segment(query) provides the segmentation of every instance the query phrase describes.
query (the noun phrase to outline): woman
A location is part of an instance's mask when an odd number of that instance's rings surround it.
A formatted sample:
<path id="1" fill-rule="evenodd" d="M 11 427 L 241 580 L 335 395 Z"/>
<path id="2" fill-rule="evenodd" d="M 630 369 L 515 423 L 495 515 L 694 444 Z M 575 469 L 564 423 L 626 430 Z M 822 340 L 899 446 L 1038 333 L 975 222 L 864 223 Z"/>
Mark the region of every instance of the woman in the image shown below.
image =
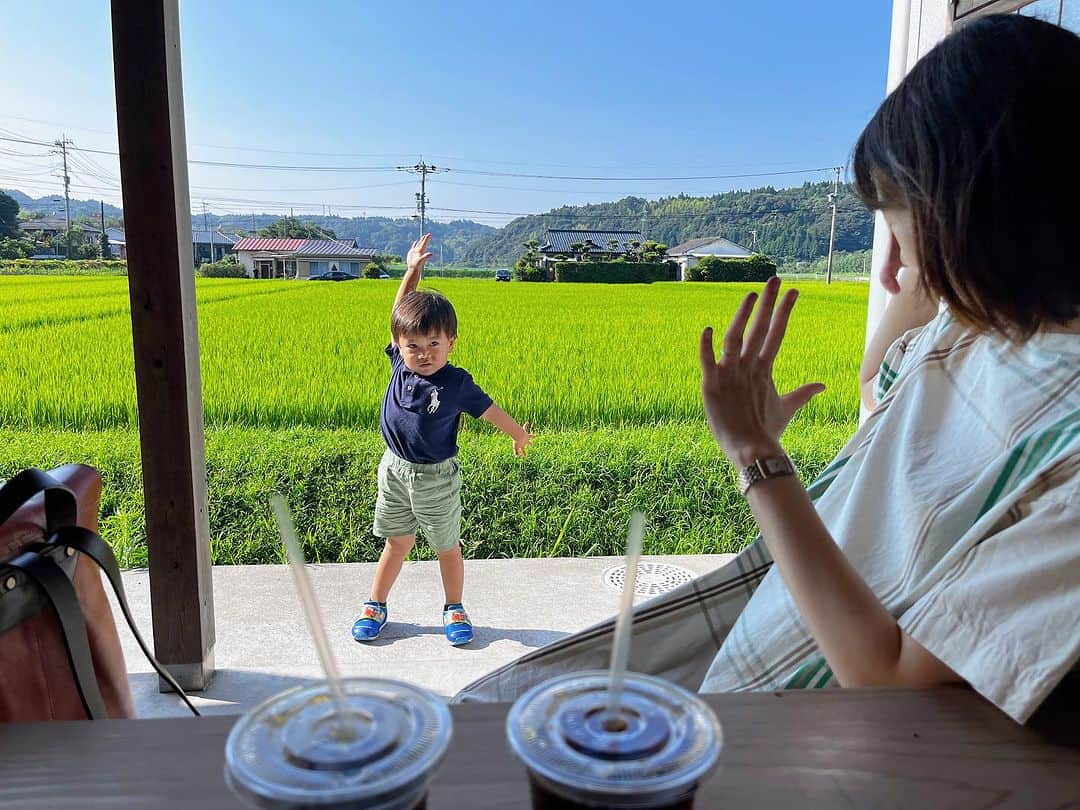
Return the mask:
<path id="1" fill-rule="evenodd" d="M 880 278 L 893 297 L 861 371 L 864 402 L 875 410 L 809 492 L 785 466 L 780 436 L 794 412 L 824 387 L 809 384 L 781 398 L 772 383 L 772 366 L 797 294 L 789 292 L 776 304 L 779 281 L 769 282 L 747 331 L 754 295 L 744 300 L 725 336 L 717 362 L 710 329 L 702 335 L 703 396 L 711 430 L 728 459 L 748 476 L 746 495 L 775 565 L 743 610 L 704 679 L 703 691 L 839 685 L 921 687 L 965 681 L 1022 723 L 1080 658 L 1080 274 L 1069 243 L 1078 218 L 1075 148 L 1080 139 L 1074 100 L 1080 97 L 1080 37 L 1034 18 L 988 17 L 953 34 L 922 59 L 870 121 L 852 157 L 856 190 L 888 222 L 892 248 Z"/>

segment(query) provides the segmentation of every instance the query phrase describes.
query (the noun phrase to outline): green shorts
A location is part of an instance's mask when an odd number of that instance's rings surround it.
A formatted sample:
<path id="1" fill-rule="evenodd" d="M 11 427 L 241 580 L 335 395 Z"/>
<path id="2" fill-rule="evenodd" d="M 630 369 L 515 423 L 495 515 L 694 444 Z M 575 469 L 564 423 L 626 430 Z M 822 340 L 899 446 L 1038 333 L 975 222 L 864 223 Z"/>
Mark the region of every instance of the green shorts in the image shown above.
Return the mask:
<path id="1" fill-rule="evenodd" d="M 461 487 L 460 466 L 455 459 L 433 464 L 420 464 L 401 459 L 387 448 L 378 466 L 378 490 L 373 529 L 373 535 L 384 538 L 412 535 L 419 529 L 430 546 L 437 552 L 450 551 L 460 543 L 461 521 Z"/>

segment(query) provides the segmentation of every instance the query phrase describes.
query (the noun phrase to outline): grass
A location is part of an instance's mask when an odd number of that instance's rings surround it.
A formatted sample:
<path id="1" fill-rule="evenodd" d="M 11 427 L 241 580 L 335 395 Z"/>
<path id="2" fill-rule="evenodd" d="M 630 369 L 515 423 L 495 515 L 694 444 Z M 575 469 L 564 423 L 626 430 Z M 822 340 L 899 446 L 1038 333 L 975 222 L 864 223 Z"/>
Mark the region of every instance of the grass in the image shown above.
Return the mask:
<path id="1" fill-rule="evenodd" d="M 702 420 L 696 343 L 701 326 L 724 324 L 751 285 L 704 284 L 590 285 L 498 284 L 459 279 L 433 279 L 426 284 L 448 294 L 458 311 L 461 335 L 452 361 L 466 367 L 509 413 L 534 425 L 540 435 L 526 461 L 512 459 L 508 440 L 481 423 L 466 419 L 462 434 L 466 552 L 473 557 L 617 554 L 626 514 L 643 507 L 650 517 L 645 549 L 651 554 L 736 550 L 753 535 L 752 521 Z M 324 561 L 375 560 L 379 546 L 370 534 L 377 462 L 383 446 L 376 422 L 389 368 L 384 355 L 388 315 L 396 285 L 371 281 L 332 285 L 203 278 L 197 281 L 213 559 L 220 564 L 282 560 L 266 503 L 268 493 L 280 489 L 292 502 L 309 556 Z M 81 460 L 102 469 L 106 481 L 101 530 L 128 567 L 146 563 L 138 441 L 126 278 L 5 277 L 0 282 L 0 424 L 0 478 L 20 468 Z M 776 370 L 782 389 L 819 379 L 829 387 L 790 426 L 784 441 L 807 479 L 824 466 L 854 430 L 857 418 L 856 377 L 866 305 L 866 286 L 806 283 Z"/>

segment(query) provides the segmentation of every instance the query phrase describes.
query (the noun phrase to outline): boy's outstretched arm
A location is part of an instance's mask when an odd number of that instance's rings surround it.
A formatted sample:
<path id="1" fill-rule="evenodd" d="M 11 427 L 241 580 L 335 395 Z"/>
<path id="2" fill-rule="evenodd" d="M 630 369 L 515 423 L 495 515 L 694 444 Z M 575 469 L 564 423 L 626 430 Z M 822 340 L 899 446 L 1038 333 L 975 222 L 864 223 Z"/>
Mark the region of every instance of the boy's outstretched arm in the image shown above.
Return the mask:
<path id="1" fill-rule="evenodd" d="M 512 439 L 514 444 L 514 455 L 524 457 L 526 453 L 526 448 L 535 436 L 528 432 L 528 423 L 519 426 L 516 421 L 498 406 L 493 403 L 480 417 L 493 425 Z"/>
<path id="2" fill-rule="evenodd" d="M 405 296 L 415 290 L 421 278 L 424 265 L 433 254 L 426 250 L 432 234 L 428 233 L 413 243 L 406 257 L 407 268 L 394 301 L 395 308 Z"/>

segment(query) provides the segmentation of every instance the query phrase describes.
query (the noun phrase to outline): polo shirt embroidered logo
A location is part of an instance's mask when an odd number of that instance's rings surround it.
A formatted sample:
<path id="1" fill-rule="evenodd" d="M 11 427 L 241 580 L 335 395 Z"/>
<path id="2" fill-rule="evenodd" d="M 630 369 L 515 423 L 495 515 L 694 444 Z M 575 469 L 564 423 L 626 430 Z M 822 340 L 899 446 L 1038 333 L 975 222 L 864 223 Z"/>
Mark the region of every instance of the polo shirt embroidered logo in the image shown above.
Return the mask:
<path id="1" fill-rule="evenodd" d="M 438 397 L 438 390 L 436 389 L 431 392 L 430 402 L 427 408 L 427 412 L 430 414 L 437 412 L 441 404 Z"/>

